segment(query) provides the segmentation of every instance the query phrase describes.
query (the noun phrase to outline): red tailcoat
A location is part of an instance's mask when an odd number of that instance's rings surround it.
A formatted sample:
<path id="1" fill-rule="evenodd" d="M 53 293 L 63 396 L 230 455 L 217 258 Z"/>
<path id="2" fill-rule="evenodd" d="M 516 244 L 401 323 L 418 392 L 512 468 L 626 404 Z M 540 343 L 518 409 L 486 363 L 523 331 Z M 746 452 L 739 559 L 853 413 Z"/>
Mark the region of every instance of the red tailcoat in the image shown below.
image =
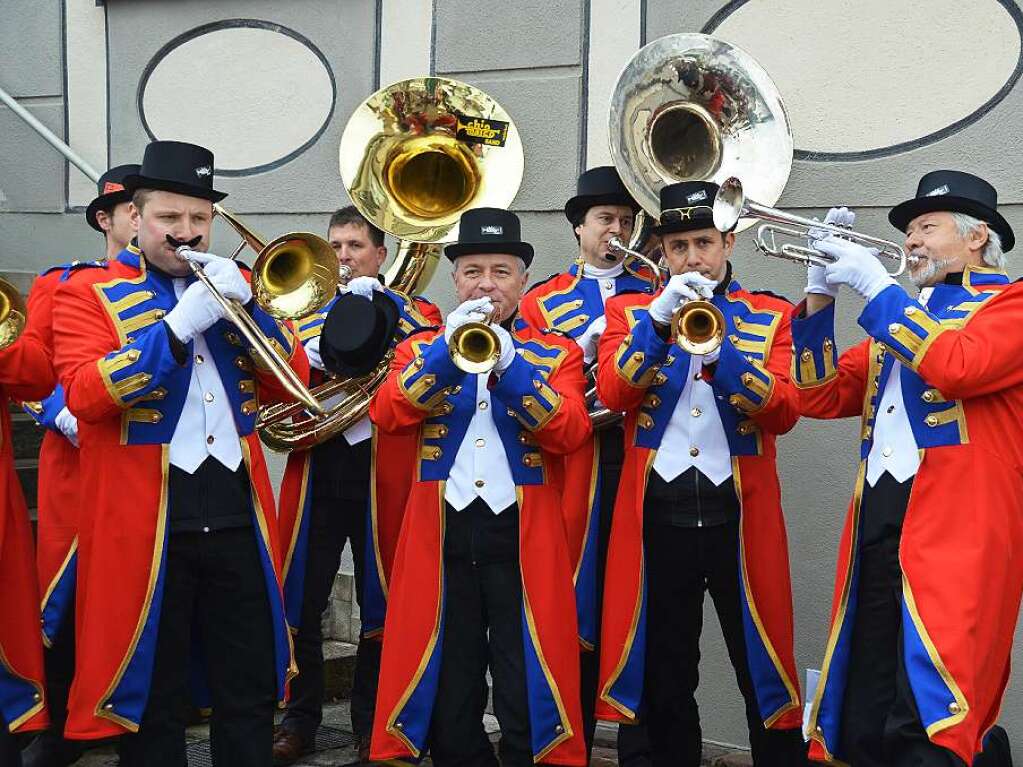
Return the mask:
<path id="1" fill-rule="evenodd" d="M 360 616 L 363 635 L 379 637 L 382 633 L 389 578 L 405 505 L 412 482 L 411 474 L 388 471 L 387 466 L 410 465 L 415 459 L 415 446 L 408 441 L 379 431 L 374 426 L 370 477 L 366 479 L 370 488 L 367 516 L 366 554 L 363 593 L 359 595 Z M 279 510 L 280 539 L 285 553 L 283 575 L 288 625 L 294 633 L 300 628 L 307 555 L 312 476 L 315 471 L 331 472 L 331 467 L 318 465 L 313 449 L 292 451 L 289 455 L 280 491 Z M 423 297 L 412 297 L 387 289 L 387 293 L 398 306 L 399 320 L 396 338 L 400 341 L 412 332 L 442 324 L 440 309 Z M 332 302 L 326 308 L 297 322 L 299 337 L 303 344 L 319 335 Z M 378 463 L 378 455 L 385 457 L 386 462 Z"/>
<path id="2" fill-rule="evenodd" d="M 921 458 L 904 519 L 898 556 L 903 574 L 902 655 L 920 719 L 930 739 L 971 764 L 988 729 L 995 723 L 1009 674 L 1010 655 L 1023 585 L 1023 438 L 1018 427 L 1023 417 L 1023 339 L 1018 329 L 1023 318 L 1023 285 L 1011 283 L 999 269 L 969 268 L 961 285 L 937 284 L 925 309 L 899 286 L 890 286 L 867 304 L 858 322 L 872 338 L 836 356 L 833 306 L 793 323 L 800 401 L 803 414 L 817 418 L 862 417 L 860 468 L 841 539 L 829 639 L 811 715 L 811 756 L 819 760 L 843 759 L 840 723 L 857 598 L 860 502 L 877 406 L 896 359 L 904 366 L 900 374 L 904 404 Z"/>
<path id="3" fill-rule="evenodd" d="M 191 379 L 194 356 L 189 342 L 183 364 L 173 356 L 163 316 L 177 303 L 171 278 L 148 268 L 138 249 L 130 245 L 108 268 L 108 280 L 96 283 L 71 279 L 59 288 L 55 305 L 56 366 L 72 412 L 78 417 L 83 495 L 93 501 L 91 520 L 79 530 L 79 567 L 76 606 L 76 674 L 70 696 L 66 736 L 91 740 L 137 730 L 146 706 L 159 623 L 166 555 L 169 447 Z M 272 490 L 254 424 L 258 403 L 286 397 L 275 377 L 255 365 L 234 325 L 222 319 L 203 334 L 211 355 L 223 383 L 240 438 L 242 452 L 252 486 L 253 522 L 273 624 L 278 696 L 283 699 L 287 679 L 295 672 L 289 635 L 286 628 L 279 575 L 281 560 Z M 308 378 L 308 362 L 291 330 L 255 308 L 252 316 L 303 380 Z"/>
<path id="4" fill-rule="evenodd" d="M 601 499 L 606 490 L 601 470 L 600 441 L 596 435 L 564 459 L 564 481 L 566 490 L 563 501 L 566 531 L 573 568 L 580 644 L 591 651 L 597 641 L 598 591 L 598 545 Z M 600 280 L 583 277 L 583 266 L 578 260 L 566 272 L 555 275 L 531 288 L 522 298 L 519 311 L 522 321 L 538 330 L 554 330 L 576 340 L 583 335 L 593 322 L 605 315 L 600 282 L 613 286 L 614 294 L 626 292 L 651 292 L 654 281 L 648 269 L 626 262 L 620 275 Z"/>
<path id="5" fill-rule="evenodd" d="M 81 491 L 78 448 L 56 428 L 53 418 L 66 406 L 63 388 L 59 387 L 42 402 L 26 402 L 26 409 L 46 429 L 39 453 L 38 473 L 36 562 L 41 600 L 43 643 L 50 647 L 74 598 L 75 590 L 78 516 L 85 505 Z M 28 300 L 29 321 L 37 325 L 52 360 L 53 344 L 53 303 L 58 286 L 71 278 L 98 281 L 106 276 L 105 261 L 88 261 L 54 267 L 44 272 L 33 281 Z"/>
<path id="6" fill-rule="evenodd" d="M 724 295 L 715 295 L 713 302 L 726 317 L 726 337 L 711 381 L 731 454 L 733 479 L 740 498 L 740 547 L 735 561 L 740 577 L 744 630 L 748 659 L 761 716 L 767 728 L 797 728 L 801 716 L 800 697 L 793 653 L 793 625 L 787 544 L 776 466 L 775 435 L 787 432 L 798 420 L 797 395 L 789 377 L 791 342 L 788 303 L 771 295 L 747 292 L 733 281 Z M 599 345 L 598 396 L 608 407 L 625 412 L 625 462 L 616 502 L 609 547 L 603 611 L 598 718 L 632 723 L 642 700 L 645 662 L 646 594 L 643 542 L 643 511 L 647 477 L 689 372 L 689 354 L 659 338 L 647 311 L 653 295 L 626 295 L 609 300 L 606 306 L 607 326 Z"/>
<path id="7" fill-rule="evenodd" d="M 36 400 L 48 394 L 53 386 L 53 372 L 50 356 L 38 328 L 31 320 L 18 340 L 0 352 L 0 504 L 0 665 L 0 718 L 10 731 L 26 732 L 46 728 L 49 723 L 45 700 L 42 641 L 39 626 L 39 594 L 35 572 L 32 533 L 26 505 L 14 466 L 9 400 Z"/>
<path id="8" fill-rule="evenodd" d="M 581 354 L 573 341 L 525 328 L 513 336 L 519 354 L 492 388 L 492 413 L 516 485 L 520 517 L 520 562 L 523 597 L 523 631 L 533 760 L 553 764 L 582 765 L 585 761 L 579 698 L 579 666 L 572 575 L 561 512 L 559 485 L 548 476 L 552 466 L 561 467 L 555 456 L 575 449 L 591 434 L 585 404 Z M 421 757 L 425 751 L 440 665 L 444 583 L 443 555 L 445 483 L 467 427 L 476 409 L 476 381 L 453 366 L 442 329 L 416 334 L 398 346 L 388 379 L 372 402 L 371 415 L 379 430 L 407 442 L 419 455 L 412 463 L 389 462 L 379 469 L 414 476 L 395 557 L 388 604 L 372 748 L 373 759 Z"/>

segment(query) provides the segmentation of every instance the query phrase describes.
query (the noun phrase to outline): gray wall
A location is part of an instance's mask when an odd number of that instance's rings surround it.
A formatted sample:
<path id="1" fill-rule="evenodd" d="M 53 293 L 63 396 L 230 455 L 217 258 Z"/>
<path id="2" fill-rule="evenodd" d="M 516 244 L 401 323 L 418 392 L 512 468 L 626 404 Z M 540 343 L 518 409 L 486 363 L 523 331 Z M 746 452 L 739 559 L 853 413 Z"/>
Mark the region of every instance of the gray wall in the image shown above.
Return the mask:
<path id="1" fill-rule="evenodd" d="M 421 51 L 380 49 L 389 32 L 377 22 L 397 0 L 304 0 L 287 4 L 265 0 L 146 0 L 109 0 L 97 10 L 80 0 L 0 0 L 0 83 L 59 135 L 66 136 L 67 111 L 82 115 L 77 141 L 107 148 L 91 160 L 98 165 L 137 161 L 148 139 L 138 109 L 140 82 L 157 53 L 171 40 L 201 25 L 242 17 L 285 26 L 313 44 L 328 65 L 337 91 L 328 122 L 310 146 L 288 161 L 217 182 L 231 194 L 227 202 L 267 235 L 300 228 L 322 233 L 329 211 L 347 202 L 337 172 L 338 139 L 353 108 L 377 86 L 381 73 L 399 70 L 404 57 L 486 89 L 508 109 L 520 129 L 527 159 L 523 184 L 514 205 L 539 253 L 532 270 L 535 278 L 563 269 L 574 255 L 575 242 L 560 210 L 587 158 L 598 161 L 607 154 L 588 128 L 605 115 L 606 72 L 644 42 L 676 31 L 700 31 L 712 23 L 741 38 L 743 18 L 723 18 L 722 9 L 743 14 L 742 3 L 713 0 L 520 0 L 503 3 L 425 0 L 432 29 L 410 31 L 428 47 Z M 890 205 L 911 194 L 922 171 L 953 166 L 982 173 L 998 187 L 1005 217 L 1023 232 L 1020 121 L 1023 116 L 1023 93 L 1009 77 L 996 102 L 939 136 L 853 155 L 809 158 L 800 152 L 780 205 L 817 216 L 831 203 L 856 206 L 861 230 L 896 236 L 884 217 Z M 856 424 L 804 421 L 780 442 L 779 462 L 789 525 L 799 667 L 818 666 L 825 646 L 837 538 L 853 480 Z M 0 112 L 0 269 L 39 269 L 54 263 L 100 255 L 102 242 L 82 221 L 82 197 L 69 192 L 67 164 L 6 109 Z M 825 144 L 878 139 L 958 97 L 950 81 L 908 80 L 888 49 L 858 53 L 833 45 L 847 60 L 866 59 L 877 63 L 848 80 L 835 68 L 830 89 L 807 95 L 798 71 L 834 65 L 826 45 L 807 58 L 796 30 L 790 45 L 766 53 L 796 123 L 810 125 L 851 87 L 867 114 L 874 103 L 911 104 L 859 137 L 846 125 L 824 125 L 817 138 Z M 743 713 L 713 612 L 708 605 L 700 698 L 706 738 L 745 744 Z M 744 234 L 737 250 L 736 271 L 742 282 L 797 298 L 802 284 L 800 269 L 755 256 Z M 95 72 L 106 79 L 107 102 L 67 95 L 65 61 L 77 61 L 97 56 Z M 1019 681 L 1010 688 L 1001 717 L 1023 753 L 1023 698 Z M 245 118 L 220 127 L 213 143 L 243 142 L 257 130 L 246 103 L 228 104 Z M 103 31 L 85 52 L 65 28 L 86 5 Z M 856 301 L 843 296 L 839 313 L 840 341 L 847 346 L 859 338 Z M 851 38 L 876 22 L 844 3 L 842 23 L 833 25 Z M 451 284 L 443 265 L 427 293 L 446 309 L 452 304 Z M 1012 0 L 974 4 L 1002 25 L 1016 24 L 1004 8 L 1019 12 Z M 259 109 L 301 108 L 274 94 L 275 84 L 256 94 Z M 182 124 L 203 127 L 204 116 L 184 97 L 180 104 Z M 223 253 L 233 246 L 234 236 L 220 226 L 213 247 Z M 225 69 L 206 71 L 207 84 L 222 86 Z M 942 1 L 938 4 L 950 14 L 965 14 Z M 791 105 L 816 104 L 809 115 Z M 956 15 L 954 26 L 975 23 Z M 948 21 L 934 14 L 934 28 Z M 1023 658 L 1017 641 L 1016 666 Z"/>

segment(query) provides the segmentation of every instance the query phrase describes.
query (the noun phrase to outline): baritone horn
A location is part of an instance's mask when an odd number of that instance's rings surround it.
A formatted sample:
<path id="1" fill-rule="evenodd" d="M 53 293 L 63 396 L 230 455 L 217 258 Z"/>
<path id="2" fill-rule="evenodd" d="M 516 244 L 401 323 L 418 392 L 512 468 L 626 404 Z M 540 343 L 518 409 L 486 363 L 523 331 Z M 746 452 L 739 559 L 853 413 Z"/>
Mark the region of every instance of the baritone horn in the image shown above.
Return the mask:
<path id="1" fill-rule="evenodd" d="M 383 276 L 389 290 L 410 295 L 423 292 L 439 262 L 442 244 L 456 239 L 460 216 L 466 209 L 485 206 L 509 208 L 521 183 L 524 159 L 519 133 L 510 116 L 497 101 L 475 86 L 442 77 L 418 77 L 396 82 L 375 92 L 357 108 L 344 129 L 339 148 L 339 165 L 342 182 L 354 205 L 370 223 L 399 240 L 398 254 Z M 276 450 L 306 449 L 342 432 L 366 416 L 373 395 L 385 379 L 393 353 L 389 352 L 370 373 L 353 379 L 331 377 L 312 391 L 319 401 L 332 403 L 325 414 L 311 418 L 294 405 L 274 405 L 261 409 L 257 427 L 264 443 Z"/>
<path id="2" fill-rule="evenodd" d="M 764 221 L 758 228 L 754 242 L 759 251 L 767 255 L 803 264 L 824 266 L 833 261 L 832 257 L 806 244 L 818 231 L 823 236 L 834 235 L 876 250 L 879 258 L 896 263 L 889 271 L 894 278 L 902 275 L 913 260 L 897 242 L 865 234 L 837 225 L 820 222 L 752 201 L 747 198 L 741 180 L 733 176 L 722 183 L 713 205 L 714 226 L 722 232 L 730 231 L 741 218 Z M 789 238 L 780 242 L 778 237 Z"/>
<path id="3" fill-rule="evenodd" d="M 27 304 L 18 289 L 11 283 L 4 279 L 0 278 L 0 349 L 6 348 L 15 342 L 20 336 L 24 330 L 27 322 Z"/>

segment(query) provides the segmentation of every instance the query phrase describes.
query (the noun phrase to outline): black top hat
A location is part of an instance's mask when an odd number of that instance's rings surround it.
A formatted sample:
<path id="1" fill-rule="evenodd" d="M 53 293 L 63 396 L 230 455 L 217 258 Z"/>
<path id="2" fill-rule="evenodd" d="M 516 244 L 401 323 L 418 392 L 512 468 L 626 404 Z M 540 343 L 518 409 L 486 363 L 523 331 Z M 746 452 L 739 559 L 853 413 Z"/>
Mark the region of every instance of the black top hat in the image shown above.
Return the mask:
<path id="1" fill-rule="evenodd" d="M 371 371 L 383 358 L 389 347 L 399 322 L 399 311 L 393 300 L 383 292 L 374 290 L 371 301 L 351 293 L 342 294 L 328 313 L 321 331 L 320 355 L 327 370 L 347 378 L 361 376 Z"/>
<path id="2" fill-rule="evenodd" d="M 665 186 L 660 189 L 660 204 L 661 212 L 658 225 L 651 229 L 655 235 L 709 228 L 714 228 L 713 213 L 713 204 L 719 188 L 718 184 L 706 181 L 686 181 Z"/>
<path id="3" fill-rule="evenodd" d="M 638 211 L 639 206 L 622 181 L 615 167 L 611 166 L 601 166 L 584 171 L 577 179 L 577 194 L 566 202 L 564 209 L 565 215 L 574 227 L 580 223 L 589 208 L 599 205 L 623 205 Z"/>
<path id="4" fill-rule="evenodd" d="M 118 204 L 131 200 L 131 194 L 125 187 L 124 180 L 127 175 L 139 174 L 140 166 L 136 164 L 126 164 L 111 168 L 101 175 L 97 183 L 97 196 L 87 207 L 85 215 L 87 221 L 92 228 L 102 233 L 102 228 L 97 224 L 96 215 L 101 210 L 108 211 Z"/>
<path id="5" fill-rule="evenodd" d="M 189 143 L 173 141 L 154 141 L 146 147 L 141 169 L 137 173 L 126 177 L 124 183 L 131 193 L 140 188 L 168 191 L 218 202 L 226 197 L 227 193 L 217 191 L 213 189 L 214 158 L 212 152 L 203 147 Z"/>
<path id="6" fill-rule="evenodd" d="M 531 244 L 521 241 L 520 222 L 516 214 L 506 210 L 495 208 L 483 207 L 469 210 L 462 214 L 460 221 L 458 241 L 445 247 L 443 252 L 452 261 L 461 256 L 476 254 L 507 254 L 520 257 L 528 268 L 532 260 L 534 253 Z"/>
<path id="7" fill-rule="evenodd" d="M 927 173 L 920 180 L 915 197 L 892 208 L 888 217 L 893 226 L 904 232 L 913 219 L 925 213 L 939 211 L 964 213 L 986 222 L 1001 238 L 1003 251 L 1010 251 L 1014 245 L 1014 233 L 1007 221 L 997 212 L 997 193 L 993 186 L 979 177 L 965 172 L 950 170 L 940 170 Z"/>

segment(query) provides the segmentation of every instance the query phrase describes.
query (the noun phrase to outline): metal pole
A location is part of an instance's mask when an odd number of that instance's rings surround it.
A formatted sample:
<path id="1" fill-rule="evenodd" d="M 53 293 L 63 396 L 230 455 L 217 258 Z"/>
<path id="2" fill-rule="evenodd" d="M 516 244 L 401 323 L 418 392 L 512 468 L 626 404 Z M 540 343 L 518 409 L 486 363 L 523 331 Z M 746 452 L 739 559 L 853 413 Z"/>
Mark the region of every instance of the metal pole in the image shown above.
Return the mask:
<path id="1" fill-rule="evenodd" d="M 1 87 L 0 88 L 0 100 L 33 129 L 45 140 L 95 183 L 99 180 L 100 174 L 51 131 Z"/>

